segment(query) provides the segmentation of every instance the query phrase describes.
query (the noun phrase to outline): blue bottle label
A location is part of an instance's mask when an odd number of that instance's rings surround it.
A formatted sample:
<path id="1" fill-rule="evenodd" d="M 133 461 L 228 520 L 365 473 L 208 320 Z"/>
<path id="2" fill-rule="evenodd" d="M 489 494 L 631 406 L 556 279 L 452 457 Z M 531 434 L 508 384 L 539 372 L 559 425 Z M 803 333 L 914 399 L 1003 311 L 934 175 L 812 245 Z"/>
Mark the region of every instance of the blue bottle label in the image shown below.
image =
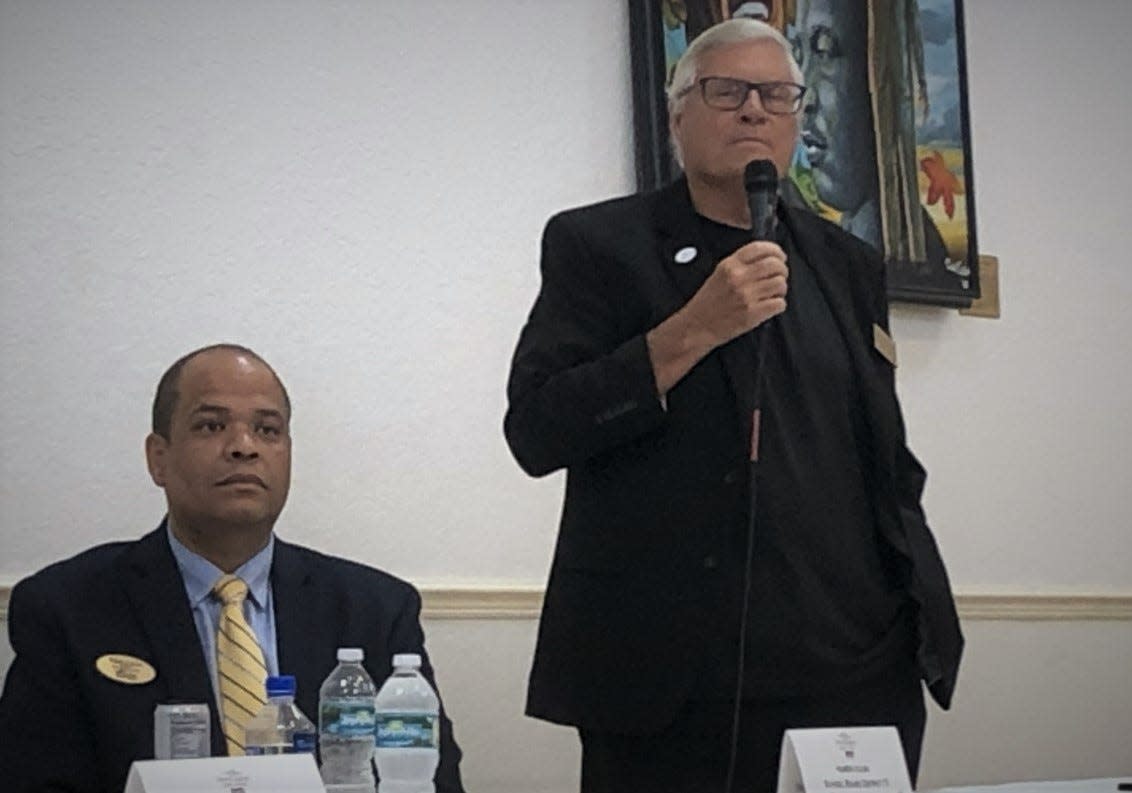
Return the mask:
<path id="1" fill-rule="evenodd" d="M 376 733 L 375 742 L 377 748 L 437 748 L 439 744 L 438 727 L 438 719 L 437 714 L 384 712 L 376 715 Z"/>
<path id="2" fill-rule="evenodd" d="M 374 707 L 371 699 L 362 702 L 352 699 L 326 699 L 320 705 L 319 723 L 322 731 L 336 736 L 353 738 L 353 737 L 373 736 L 375 723 Z"/>
<path id="3" fill-rule="evenodd" d="M 268 746 L 249 746 L 245 747 L 245 754 L 248 756 L 264 756 L 290 754 L 292 753 L 292 747 L 285 745 L 272 745 Z"/>
<path id="4" fill-rule="evenodd" d="M 315 733 L 297 732 L 293 734 L 293 749 L 294 753 L 303 753 L 314 754 L 316 749 L 317 737 Z"/>

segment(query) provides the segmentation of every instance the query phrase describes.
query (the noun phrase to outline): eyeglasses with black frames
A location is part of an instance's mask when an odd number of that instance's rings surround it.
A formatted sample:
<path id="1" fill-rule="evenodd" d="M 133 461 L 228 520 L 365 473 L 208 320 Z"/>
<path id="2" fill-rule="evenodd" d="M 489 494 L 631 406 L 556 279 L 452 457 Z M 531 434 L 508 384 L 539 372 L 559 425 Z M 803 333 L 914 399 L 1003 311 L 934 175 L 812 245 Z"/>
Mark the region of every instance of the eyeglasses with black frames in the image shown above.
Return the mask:
<path id="1" fill-rule="evenodd" d="M 717 110 L 733 111 L 739 109 L 746 101 L 752 89 L 758 93 L 761 105 L 766 112 L 777 115 L 790 115 L 798 113 L 806 87 L 789 82 L 750 82 L 734 78 L 717 76 L 707 76 L 696 81 L 706 105 Z M 694 86 L 689 86 L 681 95 L 691 91 Z"/>

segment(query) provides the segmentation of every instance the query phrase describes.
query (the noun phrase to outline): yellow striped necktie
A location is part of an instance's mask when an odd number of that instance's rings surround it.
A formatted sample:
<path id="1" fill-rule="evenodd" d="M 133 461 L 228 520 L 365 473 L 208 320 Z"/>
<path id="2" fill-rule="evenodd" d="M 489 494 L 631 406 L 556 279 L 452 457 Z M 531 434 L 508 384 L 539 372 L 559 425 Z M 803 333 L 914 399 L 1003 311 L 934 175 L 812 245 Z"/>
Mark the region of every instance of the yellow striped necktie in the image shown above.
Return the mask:
<path id="1" fill-rule="evenodd" d="M 218 580 L 211 591 L 223 604 L 216 635 L 217 671 L 223 729 L 227 742 L 229 756 L 244 755 L 245 728 L 266 700 L 264 688 L 267 674 L 263 653 L 256 638 L 243 613 L 243 605 L 248 592 L 247 583 L 235 576 L 227 573 Z"/>

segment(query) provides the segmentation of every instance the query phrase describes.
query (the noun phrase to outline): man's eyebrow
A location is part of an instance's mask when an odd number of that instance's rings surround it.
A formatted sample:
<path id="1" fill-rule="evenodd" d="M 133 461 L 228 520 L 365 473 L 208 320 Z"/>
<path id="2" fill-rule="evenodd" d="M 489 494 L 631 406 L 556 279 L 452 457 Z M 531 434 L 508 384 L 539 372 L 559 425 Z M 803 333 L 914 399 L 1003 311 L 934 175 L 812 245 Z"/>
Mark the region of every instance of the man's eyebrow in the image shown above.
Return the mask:
<path id="1" fill-rule="evenodd" d="M 279 418 L 281 421 L 285 418 L 283 413 L 277 409 L 261 408 L 254 411 L 258 417 L 268 417 Z"/>
<path id="2" fill-rule="evenodd" d="M 223 416 L 227 416 L 231 414 L 231 410 L 225 406 L 203 403 L 192 410 L 191 415 L 206 413 L 215 413 Z M 253 411 L 256 416 L 261 418 L 266 417 L 284 419 L 284 414 L 280 410 L 272 408 L 258 408 Z"/>

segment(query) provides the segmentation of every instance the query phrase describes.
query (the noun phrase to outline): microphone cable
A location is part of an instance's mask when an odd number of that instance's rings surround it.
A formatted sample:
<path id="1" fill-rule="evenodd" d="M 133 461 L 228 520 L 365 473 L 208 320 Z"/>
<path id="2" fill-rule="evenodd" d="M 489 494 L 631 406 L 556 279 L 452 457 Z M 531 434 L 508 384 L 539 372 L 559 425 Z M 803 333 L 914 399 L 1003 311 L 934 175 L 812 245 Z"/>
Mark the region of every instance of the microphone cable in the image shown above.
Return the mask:
<path id="1" fill-rule="evenodd" d="M 751 332 L 754 349 L 755 375 L 752 393 L 752 418 L 748 475 L 749 495 L 746 546 L 743 580 L 743 596 L 741 602 L 735 693 L 727 774 L 723 793 L 732 793 L 738 756 L 750 607 L 750 600 L 758 499 L 759 444 L 765 355 L 764 322 Z M 744 172 L 744 186 L 747 196 L 753 240 L 770 240 L 774 238 L 775 212 L 778 196 L 778 175 L 776 166 L 770 160 L 760 159 L 748 163 Z"/>

